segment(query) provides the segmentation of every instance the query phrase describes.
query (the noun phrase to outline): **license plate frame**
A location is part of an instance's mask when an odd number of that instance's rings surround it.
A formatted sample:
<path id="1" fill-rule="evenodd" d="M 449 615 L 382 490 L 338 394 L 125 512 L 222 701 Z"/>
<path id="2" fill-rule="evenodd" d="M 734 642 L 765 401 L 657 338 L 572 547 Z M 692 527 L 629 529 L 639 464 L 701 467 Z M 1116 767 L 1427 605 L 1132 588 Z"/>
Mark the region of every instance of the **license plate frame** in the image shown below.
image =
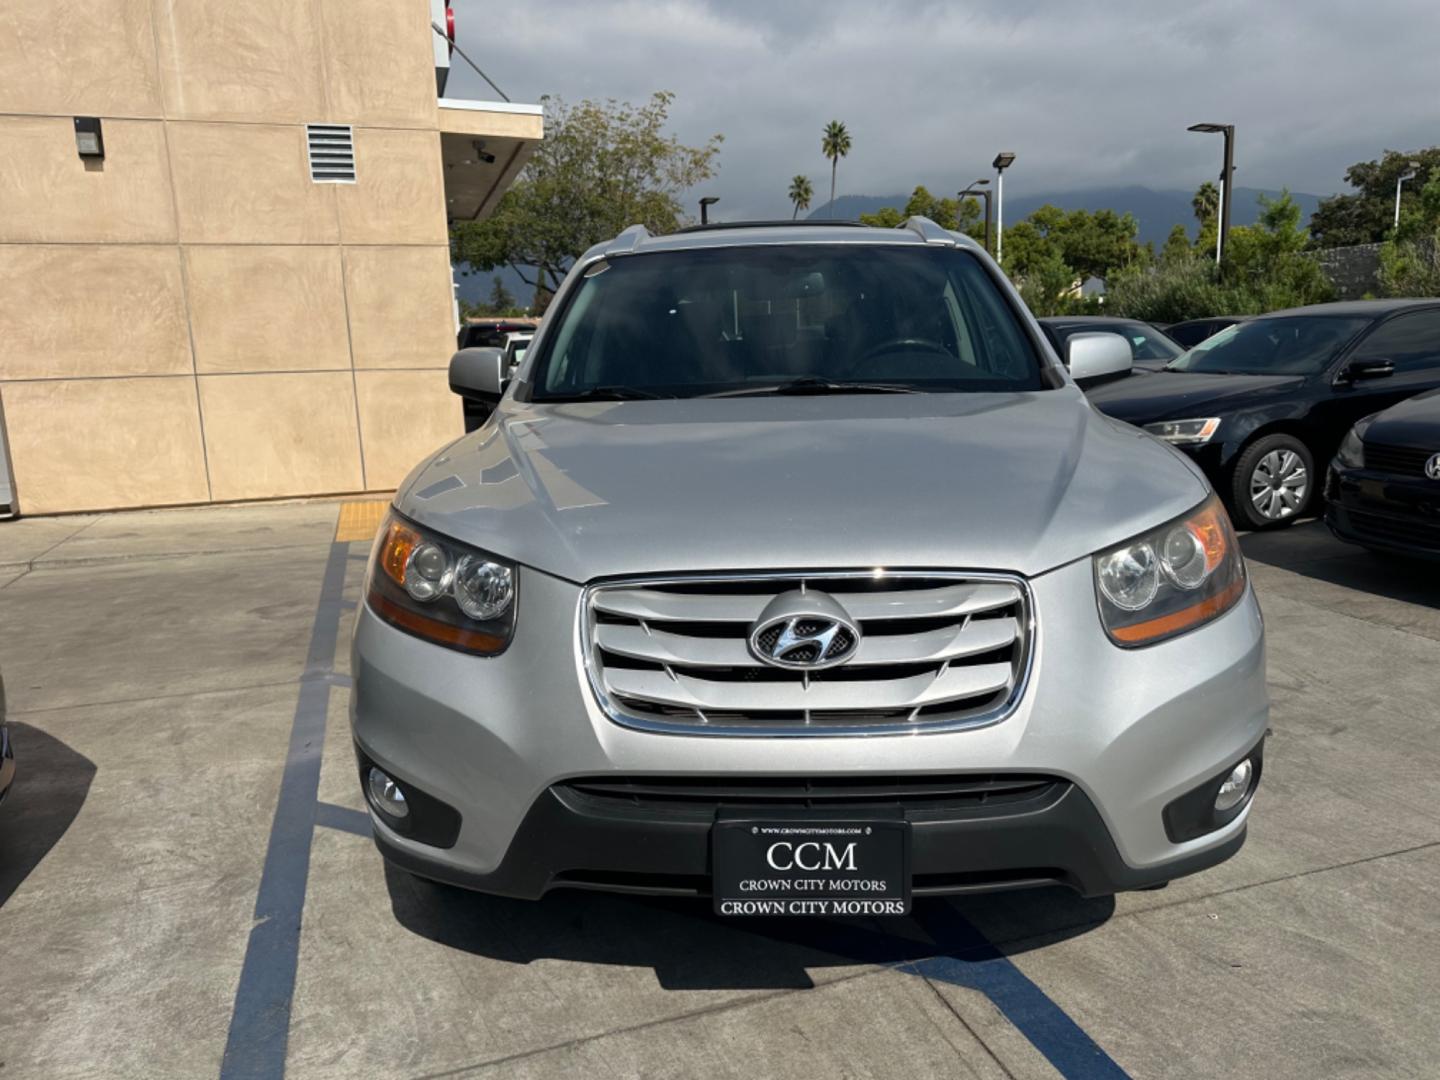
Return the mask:
<path id="1" fill-rule="evenodd" d="M 711 829 L 711 880 L 714 912 L 725 917 L 768 916 L 818 916 L 822 917 L 908 915 L 913 907 L 910 870 L 911 832 L 909 823 L 899 816 L 828 818 L 812 815 L 791 817 L 775 814 L 718 818 Z"/>

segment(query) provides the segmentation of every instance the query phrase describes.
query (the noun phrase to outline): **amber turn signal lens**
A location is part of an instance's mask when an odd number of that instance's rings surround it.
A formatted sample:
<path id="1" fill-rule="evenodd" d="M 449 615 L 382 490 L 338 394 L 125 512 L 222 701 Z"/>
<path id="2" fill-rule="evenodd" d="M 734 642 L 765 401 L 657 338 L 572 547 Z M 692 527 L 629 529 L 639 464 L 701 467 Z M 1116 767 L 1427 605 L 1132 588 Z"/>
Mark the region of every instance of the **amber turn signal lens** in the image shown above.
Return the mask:
<path id="1" fill-rule="evenodd" d="M 418 532 L 401 521 L 392 519 L 382 543 L 379 559 L 379 564 L 387 576 L 400 586 L 404 586 L 406 569 L 411 553 L 422 542 L 422 538 Z"/>
<path id="2" fill-rule="evenodd" d="M 1188 607 L 1147 621 L 1116 628 L 1111 631 L 1113 637 L 1124 644 L 1142 644 L 1172 636 L 1209 620 L 1224 612 L 1238 600 L 1244 588 L 1244 579 L 1236 579 L 1226 586 L 1223 591 Z"/>

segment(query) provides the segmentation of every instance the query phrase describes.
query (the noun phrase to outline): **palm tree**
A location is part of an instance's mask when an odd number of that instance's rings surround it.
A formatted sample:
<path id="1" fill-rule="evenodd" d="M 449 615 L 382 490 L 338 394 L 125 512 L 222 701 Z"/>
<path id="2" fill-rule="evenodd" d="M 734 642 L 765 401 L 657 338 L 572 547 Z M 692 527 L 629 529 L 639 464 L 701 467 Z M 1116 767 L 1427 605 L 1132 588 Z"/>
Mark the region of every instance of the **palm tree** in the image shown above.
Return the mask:
<path id="1" fill-rule="evenodd" d="M 1218 213 L 1220 198 L 1219 192 L 1215 183 L 1206 180 L 1197 190 L 1192 200 L 1192 210 L 1202 228 Z"/>
<path id="2" fill-rule="evenodd" d="M 794 204 L 793 221 L 800 211 L 809 209 L 813 196 L 813 186 L 807 176 L 797 175 L 792 179 L 787 198 Z"/>
<path id="3" fill-rule="evenodd" d="M 826 125 L 822 138 L 822 152 L 832 163 L 832 179 L 830 197 L 830 217 L 834 216 L 836 173 L 839 158 L 847 157 L 852 145 L 851 137 L 843 123 L 837 120 L 833 120 Z"/>

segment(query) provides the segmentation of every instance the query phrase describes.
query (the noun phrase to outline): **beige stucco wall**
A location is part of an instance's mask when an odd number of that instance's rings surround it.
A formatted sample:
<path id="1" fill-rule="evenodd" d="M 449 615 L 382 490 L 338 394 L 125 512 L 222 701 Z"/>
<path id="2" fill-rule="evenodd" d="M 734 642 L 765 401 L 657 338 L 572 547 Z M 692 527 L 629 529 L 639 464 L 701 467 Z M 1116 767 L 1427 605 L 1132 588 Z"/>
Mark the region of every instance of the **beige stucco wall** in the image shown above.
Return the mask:
<path id="1" fill-rule="evenodd" d="M 427 0 L 249 0 L 244 4 L 205 4 L 182 0 L 90 0 L 58 18 L 49 0 L 12 0 L 0 6 L 0 373 L 0 389 L 20 509 L 39 513 L 390 489 L 421 456 L 462 432 L 461 406 L 446 387 L 445 368 L 454 344 L 442 161 Z M 320 121 L 353 125 L 358 183 L 317 185 L 308 176 L 304 123 Z M 102 116 L 106 156 L 98 165 L 77 157 L 72 120 L 74 115 Z M 487 133 L 510 137 L 513 117 L 497 116 L 492 131 L 482 118 L 466 118 Z"/>

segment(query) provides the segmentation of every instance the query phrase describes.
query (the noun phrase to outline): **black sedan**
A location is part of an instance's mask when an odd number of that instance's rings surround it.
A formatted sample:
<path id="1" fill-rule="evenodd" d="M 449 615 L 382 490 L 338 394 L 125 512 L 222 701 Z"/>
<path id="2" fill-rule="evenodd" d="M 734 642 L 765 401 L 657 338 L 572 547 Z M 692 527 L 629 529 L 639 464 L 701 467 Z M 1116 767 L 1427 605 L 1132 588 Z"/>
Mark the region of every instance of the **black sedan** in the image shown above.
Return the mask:
<path id="1" fill-rule="evenodd" d="M 1164 328 L 1166 333 L 1184 349 L 1191 348 L 1217 333 L 1240 322 L 1249 320 L 1250 316 L 1215 316 L 1189 320 L 1168 325 Z"/>
<path id="2" fill-rule="evenodd" d="M 1288 523 L 1303 514 L 1316 492 L 1316 462 L 1326 463 L 1356 420 L 1440 385 L 1440 300 L 1388 300 L 1327 304 L 1278 312 L 1232 326 L 1195 347 L 1154 375 L 1117 381 L 1088 391 L 1091 399 L 1103 412 L 1141 427 L 1187 452 L 1203 469 L 1226 502 L 1238 527 L 1255 529 Z"/>
<path id="3" fill-rule="evenodd" d="M 1328 473 L 1326 487 L 1327 507 L 1325 521 L 1338 538 L 1384 553 L 1394 552 L 1440 558 L 1440 391 L 1423 394 L 1358 422 L 1344 439 Z"/>
<path id="4" fill-rule="evenodd" d="M 1118 334 L 1126 338 L 1131 345 L 1134 367 L 1141 370 L 1158 370 L 1179 356 L 1184 350 L 1154 325 L 1142 321 L 1096 316 L 1043 317 L 1038 322 L 1061 358 L 1066 356 L 1065 342 L 1073 335 L 1079 333 L 1105 332 Z"/>

